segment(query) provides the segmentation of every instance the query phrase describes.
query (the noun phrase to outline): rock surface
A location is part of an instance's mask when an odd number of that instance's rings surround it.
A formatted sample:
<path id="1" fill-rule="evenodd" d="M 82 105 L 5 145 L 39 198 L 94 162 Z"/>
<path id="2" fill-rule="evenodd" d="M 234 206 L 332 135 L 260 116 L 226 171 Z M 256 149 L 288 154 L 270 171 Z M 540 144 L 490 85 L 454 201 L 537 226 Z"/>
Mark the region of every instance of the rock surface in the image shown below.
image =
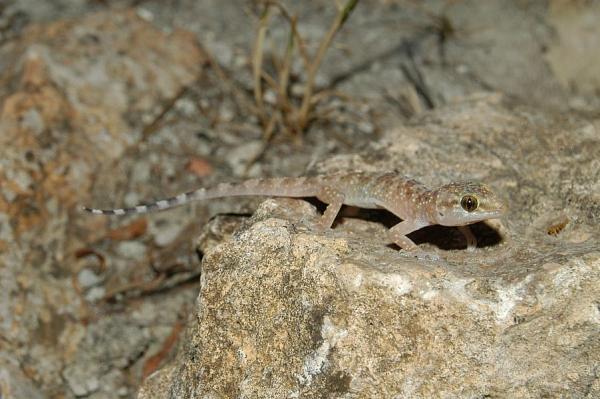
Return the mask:
<path id="1" fill-rule="evenodd" d="M 19 399 L 23 398 L 34 399 L 41 399 L 44 397 L 39 390 L 32 386 L 30 381 L 19 368 L 18 364 L 15 359 L 11 359 L 2 355 L 0 358 L 0 392 L 2 399 Z"/>
<path id="2" fill-rule="evenodd" d="M 599 199 L 595 174 L 600 146 L 599 126 L 575 120 L 561 122 L 537 112 L 504 108 L 493 95 L 445 107 L 424 117 L 416 126 L 393 130 L 378 144 L 382 156 L 368 166 L 350 157 L 339 157 L 322 168 L 346 167 L 384 169 L 422 161 L 440 172 L 431 176 L 431 167 L 421 172 L 432 185 L 467 174 L 489 183 L 508 198 L 511 209 L 505 220 L 483 223 L 473 228 L 482 241 L 474 253 L 463 251 L 453 229 L 439 228 L 418 235 L 422 246 L 441 252 L 447 261 L 423 263 L 381 244 L 385 228 L 372 221 L 345 219 L 332 231 L 319 235 L 306 227 L 317 215 L 313 206 L 299 200 L 267 200 L 246 225 L 221 244 L 208 247 L 202 266 L 201 288 L 194 317 L 190 318 L 188 335 L 175 361 L 147 379 L 138 398 L 214 398 L 218 397 L 297 398 L 558 397 L 598 397 L 600 393 L 600 233 L 597 228 Z M 471 160 L 467 163 L 453 164 L 453 160 Z"/>
<path id="3" fill-rule="evenodd" d="M 183 302 L 164 312 L 151 307 L 132 308 L 128 318 L 116 314 L 108 315 L 87 305 L 105 300 L 105 289 L 79 273 L 86 266 L 101 274 L 96 279 L 102 280 L 115 265 L 116 256 L 106 264 L 100 250 L 84 251 L 86 238 L 102 239 L 104 222 L 89 220 L 83 225 L 75 226 L 69 217 L 89 195 L 101 165 L 119 159 L 140 135 L 131 133 L 130 119 L 152 116 L 163 101 L 197 78 L 204 58 L 192 35 L 181 31 L 164 33 L 130 11 L 92 13 L 81 19 L 30 25 L 18 38 L 3 45 L 0 50 L 0 200 L 0 353 L 15 362 L 14 370 L 24 370 L 21 374 L 3 369 L 0 397 L 35 398 L 33 387 L 28 395 L 20 386 L 41 387 L 46 397 L 77 397 L 114 398 L 114 392 L 129 386 L 124 370 L 147 350 L 153 351 L 163 337 L 154 333 L 160 329 L 169 330 Z M 121 266 L 130 270 L 133 262 L 124 255 Z M 118 285 L 114 280 L 106 285 L 112 290 Z M 161 328 L 159 318 L 168 325 Z M 115 187 L 104 187 L 110 193 Z"/>

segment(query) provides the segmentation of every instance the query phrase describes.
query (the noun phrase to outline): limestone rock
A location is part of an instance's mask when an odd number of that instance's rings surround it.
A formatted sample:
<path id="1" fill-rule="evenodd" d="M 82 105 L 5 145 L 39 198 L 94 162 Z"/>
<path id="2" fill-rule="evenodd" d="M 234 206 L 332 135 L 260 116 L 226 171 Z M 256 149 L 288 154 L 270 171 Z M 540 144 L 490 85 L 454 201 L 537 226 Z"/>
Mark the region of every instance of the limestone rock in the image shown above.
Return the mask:
<path id="1" fill-rule="evenodd" d="M 22 398 L 39 399 L 43 398 L 42 394 L 34 387 L 30 379 L 26 377 L 20 369 L 16 361 L 0 354 L 0 396 L 4 399 L 18 399 Z"/>
<path id="2" fill-rule="evenodd" d="M 560 260 L 558 252 L 533 261 L 511 262 L 505 245 L 479 253 L 468 270 L 451 263 L 422 263 L 379 244 L 376 239 L 358 239 L 350 228 L 341 228 L 332 235 L 316 235 L 297 223 L 278 216 L 295 207 L 309 219 L 315 214 L 299 201 L 268 201 L 259 209 L 252 225 L 207 253 L 203 265 L 201 291 L 195 316 L 191 320 L 189 339 L 175 364 L 151 377 L 139 398 L 288 397 L 529 397 L 552 396 L 593 397 L 600 393 L 596 370 L 600 361 L 599 312 L 600 251 L 574 254 Z"/>
<path id="3" fill-rule="evenodd" d="M 425 263 L 383 244 L 385 228 L 376 217 L 342 218 L 333 230 L 317 234 L 309 228 L 318 214 L 306 201 L 281 199 L 265 201 L 252 218 L 221 244 L 206 246 L 196 313 L 190 318 L 188 335 L 175 361 L 150 377 L 140 391 L 139 398 L 209 398 L 226 397 L 287 398 L 570 397 L 599 397 L 598 373 L 600 364 L 600 256 L 597 191 L 593 170 L 600 143 L 596 125 L 576 120 L 558 120 L 536 112 L 504 108 L 498 98 L 488 96 L 463 102 L 429 113 L 414 127 L 403 127 L 390 132 L 368 152 L 376 161 L 369 163 L 356 156 L 342 156 L 323 164 L 322 169 L 389 169 L 401 165 L 432 186 L 467 175 L 488 182 L 506 197 L 511 207 L 506 219 L 473 225 L 481 245 L 473 252 L 466 252 L 454 228 L 426 228 L 414 236 L 422 247 L 440 252 L 446 261 Z"/>
<path id="4" fill-rule="evenodd" d="M 292 206 L 312 217 L 305 204 L 267 200 L 258 212 L 253 224 L 207 254 L 203 263 L 202 286 L 189 339 L 176 364 L 152 377 L 139 398 L 250 397 L 254 398 L 391 397 L 529 397 L 551 396 L 594 397 L 600 393 L 596 372 L 600 359 L 599 310 L 600 251 L 560 259 L 559 254 L 548 254 L 547 260 L 512 262 L 504 254 L 508 248 L 488 249 L 474 256 L 469 271 L 447 262 L 422 263 L 368 239 L 359 239 L 343 228 L 333 236 L 316 234 L 280 216 Z"/>

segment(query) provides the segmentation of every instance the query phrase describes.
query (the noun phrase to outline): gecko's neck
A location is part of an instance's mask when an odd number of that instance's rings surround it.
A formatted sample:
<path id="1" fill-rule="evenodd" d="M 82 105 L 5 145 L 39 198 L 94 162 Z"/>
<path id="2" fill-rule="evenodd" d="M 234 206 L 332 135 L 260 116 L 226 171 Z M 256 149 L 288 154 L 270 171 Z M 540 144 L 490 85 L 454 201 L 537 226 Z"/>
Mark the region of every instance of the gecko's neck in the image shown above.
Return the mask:
<path id="1" fill-rule="evenodd" d="M 423 216 L 427 221 L 428 223 L 433 224 L 438 224 L 438 219 L 437 202 L 439 194 L 439 189 L 434 189 L 430 190 L 423 194 L 428 198 L 427 204 L 423 208 L 424 215 Z"/>
<path id="2" fill-rule="evenodd" d="M 413 220 L 418 221 L 418 224 L 424 225 L 436 224 L 437 209 L 436 204 L 438 196 L 437 190 L 429 190 L 424 187 L 419 187 L 418 191 L 416 190 L 405 196 L 399 197 L 394 202 L 386 204 L 384 207 L 404 220 Z"/>

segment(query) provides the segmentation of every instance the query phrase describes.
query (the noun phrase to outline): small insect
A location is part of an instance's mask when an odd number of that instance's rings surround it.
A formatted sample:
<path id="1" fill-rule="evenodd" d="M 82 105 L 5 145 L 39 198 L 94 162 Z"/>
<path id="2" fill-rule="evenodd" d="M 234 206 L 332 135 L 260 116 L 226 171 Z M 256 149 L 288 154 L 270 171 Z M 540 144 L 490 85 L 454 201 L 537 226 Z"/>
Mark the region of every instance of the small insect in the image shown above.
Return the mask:
<path id="1" fill-rule="evenodd" d="M 548 235 L 556 237 L 568 224 L 570 220 L 569 220 L 568 216 L 564 215 L 561 215 L 558 219 L 549 224 L 546 229 L 546 232 Z"/>

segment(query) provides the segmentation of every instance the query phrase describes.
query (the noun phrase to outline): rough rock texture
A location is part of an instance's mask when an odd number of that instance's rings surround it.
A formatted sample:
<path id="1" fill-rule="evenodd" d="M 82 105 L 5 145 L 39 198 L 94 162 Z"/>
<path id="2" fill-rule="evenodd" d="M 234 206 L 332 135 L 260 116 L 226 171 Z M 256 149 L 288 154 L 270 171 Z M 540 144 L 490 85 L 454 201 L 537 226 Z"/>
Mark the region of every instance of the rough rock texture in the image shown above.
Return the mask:
<path id="1" fill-rule="evenodd" d="M 11 399 L 25 398 L 34 399 L 39 399 L 43 398 L 42 394 L 33 386 L 28 378 L 24 376 L 15 359 L 11 359 L 2 355 L 0 358 L 0 393 L 2 398 Z"/>
<path id="2" fill-rule="evenodd" d="M 1 397 L 20 398 L 35 396 L 15 393 L 20 385 L 41 386 L 47 395 L 69 394 L 112 398 L 119 389 L 127 395 L 128 383 L 124 371 L 147 350 L 154 351 L 159 344 L 154 326 L 149 333 L 145 325 L 159 326 L 161 318 L 168 325 L 160 327 L 168 331 L 175 320 L 185 295 L 170 310 L 132 307 L 130 317 L 119 315 L 101 317 L 101 310 L 87 306 L 101 299 L 118 283 L 103 288 L 100 283 L 119 262 L 104 262 L 100 251 L 89 251 L 88 240 L 101 240 L 106 233 L 101 227 L 107 222 L 89 219 L 79 227 L 70 222 L 70 216 L 89 195 L 100 165 L 119 159 L 139 135 L 129 132 L 142 119 L 153 116 L 160 104 L 198 77 L 204 57 L 190 33 L 178 31 L 166 34 L 129 11 L 94 13 L 85 18 L 29 26 L 21 36 L 0 48 L 0 186 L 0 353 L 13 360 L 24 373 L 2 372 L 8 388 L 0 390 Z M 130 256 L 120 262 L 123 269 L 136 269 Z M 94 279 L 84 277 L 92 270 L 102 276 Z M 37 382 L 20 383 L 29 378 Z M 75 278 L 83 268 L 79 281 Z M 138 122 L 129 123 L 134 116 Z"/>
<path id="3" fill-rule="evenodd" d="M 415 127 L 405 127 L 391 132 L 368 153 L 381 153 L 379 159 L 368 166 L 355 158 L 341 157 L 325 165 L 324 169 L 353 164 L 355 168 L 389 169 L 394 166 L 415 170 L 419 160 L 430 166 L 419 173 L 431 184 L 466 175 L 488 182 L 508 199 L 511 209 L 505 220 L 479 224 L 473 228 L 482 241 L 474 253 L 465 252 L 459 236 L 452 228 L 433 228 L 417 235 L 422 246 L 439 251 L 447 262 L 422 262 L 381 244 L 384 227 L 371 221 L 345 218 L 334 230 L 320 235 L 307 228 L 316 216 L 314 207 L 300 200 L 267 200 L 248 223 L 220 245 L 209 245 L 202 266 L 201 290 L 184 345 L 174 363 L 150 377 L 141 390 L 139 398 L 292 397 L 312 398 L 541 397 L 598 397 L 600 393 L 600 255 L 598 158 L 600 147 L 599 125 L 575 120 L 558 120 L 530 110 L 504 108 L 495 95 L 458 103 L 424 116 Z"/>

